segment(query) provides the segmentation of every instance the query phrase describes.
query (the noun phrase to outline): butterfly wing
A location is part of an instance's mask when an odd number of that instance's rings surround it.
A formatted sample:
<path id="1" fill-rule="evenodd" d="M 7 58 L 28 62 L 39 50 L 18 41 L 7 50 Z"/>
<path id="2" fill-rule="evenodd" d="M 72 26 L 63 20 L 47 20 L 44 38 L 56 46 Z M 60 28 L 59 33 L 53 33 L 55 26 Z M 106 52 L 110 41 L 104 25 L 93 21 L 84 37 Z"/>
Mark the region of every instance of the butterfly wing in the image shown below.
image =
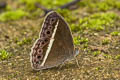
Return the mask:
<path id="1" fill-rule="evenodd" d="M 50 12 L 46 17 L 42 27 L 42 29 L 40 33 L 40 37 L 35 43 L 31 51 L 31 62 L 33 69 L 38 70 L 49 68 L 56 66 L 64 62 L 65 61 L 74 57 L 74 48 L 72 36 L 68 25 L 60 15 L 55 12 Z"/>

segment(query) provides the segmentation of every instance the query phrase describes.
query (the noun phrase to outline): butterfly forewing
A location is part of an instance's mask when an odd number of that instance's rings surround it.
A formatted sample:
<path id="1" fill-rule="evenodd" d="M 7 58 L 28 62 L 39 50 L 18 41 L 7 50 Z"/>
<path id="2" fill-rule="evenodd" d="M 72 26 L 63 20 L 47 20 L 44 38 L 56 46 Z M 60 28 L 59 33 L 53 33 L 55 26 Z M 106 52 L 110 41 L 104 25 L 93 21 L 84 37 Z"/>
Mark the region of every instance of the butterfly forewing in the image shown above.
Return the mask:
<path id="1" fill-rule="evenodd" d="M 37 39 L 35 43 L 34 44 L 34 45 L 31 50 L 31 63 L 33 68 L 36 69 L 37 69 L 37 68 L 43 61 L 46 51 L 48 47 L 49 41 L 50 43 L 50 39 L 52 35 L 54 28 L 57 22 L 57 18 L 56 15 L 52 14 L 52 15 L 47 14 L 49 15 L 45 18 L 40 34 L 39 39 Z"/>

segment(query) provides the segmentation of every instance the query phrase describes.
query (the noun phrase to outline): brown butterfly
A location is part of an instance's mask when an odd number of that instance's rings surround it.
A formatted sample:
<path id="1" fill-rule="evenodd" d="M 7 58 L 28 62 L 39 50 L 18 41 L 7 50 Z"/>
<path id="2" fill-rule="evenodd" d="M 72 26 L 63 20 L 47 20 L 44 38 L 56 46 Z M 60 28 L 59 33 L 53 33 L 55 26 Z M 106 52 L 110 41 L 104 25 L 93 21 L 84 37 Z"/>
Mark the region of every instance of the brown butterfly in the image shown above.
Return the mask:
<path id="1" fill-rule="evenodd" d="M 68 25 L 66 21 L 64 20 L 62 16 L 61 16 L 56 12 L 52 11 L 48 13 L 43 23 L 42 28 L 40 32 L 40 36 L 39 37 L 36 41 L 31 49 L 30 57 L 31 65 L 34 70 L 40 70 L 54 67 L 59 65 L 65 62 L 65 61 L 73 59 L 79 52 L 78 50 L 75 52 L 73 41 L 72 35 Z"/>

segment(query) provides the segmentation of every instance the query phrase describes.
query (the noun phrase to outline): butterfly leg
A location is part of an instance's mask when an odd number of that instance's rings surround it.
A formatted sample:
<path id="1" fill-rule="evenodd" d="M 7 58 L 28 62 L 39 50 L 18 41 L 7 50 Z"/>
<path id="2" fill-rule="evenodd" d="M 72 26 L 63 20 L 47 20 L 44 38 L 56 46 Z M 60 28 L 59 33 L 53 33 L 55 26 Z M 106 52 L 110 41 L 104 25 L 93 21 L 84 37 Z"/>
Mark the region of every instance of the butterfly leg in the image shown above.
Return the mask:
<path id="1" fill-rule="evenodd" d="M 76 56 L 75 55 L 75 60 L 77 64 L 78 68 L 80 68 L 79 62 Z"/>
<path id="2" fill-rule="evenodd" d="M 59 70 L 62 69 L 62 68 L 65 64 L 66 63 L 62 63 L 59 67 Z"/>

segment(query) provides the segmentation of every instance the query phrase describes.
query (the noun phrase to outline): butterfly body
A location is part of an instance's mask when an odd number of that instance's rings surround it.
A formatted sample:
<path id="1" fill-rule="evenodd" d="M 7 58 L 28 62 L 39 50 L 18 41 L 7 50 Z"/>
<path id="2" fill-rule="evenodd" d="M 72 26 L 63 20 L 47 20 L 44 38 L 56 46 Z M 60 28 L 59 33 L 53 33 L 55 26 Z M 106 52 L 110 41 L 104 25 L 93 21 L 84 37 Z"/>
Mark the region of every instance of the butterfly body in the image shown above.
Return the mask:
<path id="1" fill-rule="evenodd" d="M 36 41 L 33 46 L 31 50 L 30 57 L 31 64 L 33 69 L 38 70 L 40 70 L 50 68 L 58 65 L 66 61 L 67 60 L 74 58 L 75 55 L 74 50 L 73 38 L 72 37 L 71 32 L 68 25 L 61 16 L 57 13 L 53 11 L 49 13 L 48 14 L 45 19 L 43 23 L 39 38 Z"/>

